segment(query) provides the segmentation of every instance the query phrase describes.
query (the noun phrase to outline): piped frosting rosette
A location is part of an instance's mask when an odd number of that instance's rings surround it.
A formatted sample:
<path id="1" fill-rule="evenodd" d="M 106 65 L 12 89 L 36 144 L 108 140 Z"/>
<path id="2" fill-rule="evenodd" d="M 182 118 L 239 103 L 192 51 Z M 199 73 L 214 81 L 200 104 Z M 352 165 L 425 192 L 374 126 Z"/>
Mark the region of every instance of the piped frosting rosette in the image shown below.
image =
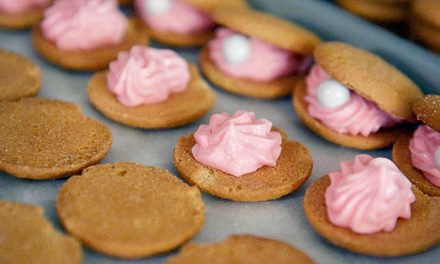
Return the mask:
<path id="1" fill-rule="evenodd" d="M 353 162 L 342 162 L 340 171 L 334 172 L 329 174 L 331 182 L 325 193 L 325 201 L 330 222 L 335 225 L 351 229 L 353 231 L 360 234 L 372 234 L 383 231 L 390 232 L 395 228 L 398 218 L 410 219 L 411 215 L 411 205 L 415 200 L 415 196 L 411 189 L 412 185 L 406 177 L 401 172 L 393 162 L 385 158 L 376 158 L 366 155 L 358 155 Z"/>
<path id="2" fill-rule="evenodd" d="M 20 14 L 31 10 L 34 8 L 38 8 L 44 6 L 48 4 L 50 0 L 0 0 L 0 11 L 2 11 L 11 14 Z"/>
<path id="3" fill-rule="evenodd" d="M 152 104 L 164 101 L 169 97 L 171 93 L 176 93 L 184 91 L 187 87 L 187 85 L 191 78 L 187 62 L 172 50 L 162 50 L 144 47 L 145 46 L 135 46 L 128 52 L 122 52 L 118 55 L 118 59 L 110 64 L 108 77 L 107 81 L 109 90 L 115 95 L 120 103 L 128 107 L 132 107 L 144 104 Z"/>
<path id="4" fill-rule="evenodd" d="M 282 140 L 280 132 L 271 131 L 272 127 L 272 123 L 265 119 L 256 119 L 254 112 L 248 112 L 239 110 L 232 115 L 225 113 L 213 115 L 210 119 L 209 124 L 200 126 L 194 135 L 196 143 L 192 149 L 192 153 L 195 159 L 204 164 L 238 177 L 255 171 L 259 168 L 265 166 L 275 166 L 281 152 L 281 146 Z"/>
<path id="5" fill-rule="evenodd" d="M 412 164 L 417 168 L 422 171 L 425 178 L 435 186 L 440 187 L 440 133 L 439 133 L 426 125 L 422 125 L 416 130 L 412 139 L 411 139 L 409 148 L 411 153 Z"/>
<path id="6" fill-rule="evenodd" d="M 382 128 L 391 127 L 399 121 L 380 109 L 372 102 L 351 91 L 340 83 L 332 79 L 330 75 L 319 65 L 314 65 L 306 79 L 307 93 L 305 100 L 308 104 L 307 112 L 313 117 L 319 120 L 327 127 L 339 133 L 344 134 L 368 136 Z"/>
<path id="7" fill-rule="evenodd" d="M 118 3 L 114 0 L 57 0 L 53 5 L 46 10 L 41 26 L 43 34 L 47 39 L 55 43 L 58 48 L 64 50 L 90 50 L 120 43 L 123 39 L 125 35 L 127 27 L 127 19 L 122 12 L 118 9 Z"/>

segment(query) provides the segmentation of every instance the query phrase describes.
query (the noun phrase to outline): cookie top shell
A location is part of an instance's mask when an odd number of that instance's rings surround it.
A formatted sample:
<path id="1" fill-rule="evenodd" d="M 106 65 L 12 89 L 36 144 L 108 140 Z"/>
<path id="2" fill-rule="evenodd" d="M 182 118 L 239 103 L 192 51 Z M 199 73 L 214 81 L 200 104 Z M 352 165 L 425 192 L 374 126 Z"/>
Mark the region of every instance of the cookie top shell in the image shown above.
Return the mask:
<path id="1" fill-rule="evenodd" d="M 422 99 L 417 101 L 413 106 L 413 110 L 416 115 L 418 120 L 424 123 L 432 128 L 438 132 L 440 132 L 440 95 L 427 95 Z"/>

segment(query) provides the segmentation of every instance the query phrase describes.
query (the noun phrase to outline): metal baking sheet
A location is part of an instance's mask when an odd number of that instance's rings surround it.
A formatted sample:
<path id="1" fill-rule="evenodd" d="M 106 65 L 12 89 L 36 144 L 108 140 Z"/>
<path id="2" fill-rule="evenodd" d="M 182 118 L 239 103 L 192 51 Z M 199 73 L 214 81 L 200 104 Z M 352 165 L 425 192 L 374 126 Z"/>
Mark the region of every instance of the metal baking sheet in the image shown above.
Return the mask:
<path id="1" fill-rule="evenodd" d="M 70 101 L 79 104 L 86 115 L 100 120 L 110 127 L 113 134 L 113 146 L 103 162 L 129 161 L 165 168 L 178 175 L 172 163 L 172 155 L 174 144 L 181 135 L 191 133 L 201 124 L 207 122 L 210 115 L 214 113 L 227 112 L 232 113 L 239 108 L 255 111 L 257 116 L 271 119 L 275 125 L 284 129 L 288 133 L 289 138 L 303 142 L 311 151 L 314 161 L 314 169 L 311 179 L 295 193 L 275 201 L 255 203 L 243 203 L 227 201 L 203 193 L 203 199 L 206 205 L 206 218 L 202 230 L 190 241 L 206 243 L 223 240 L 228 234 L 247 233 L 283 240 L 305 251 L 319 263 L 437 263 L 440 258 L 440 246 L 435 247 L 426 252 L 413 256 L 389 259 L 366 257 L 335 247 L 320 237 L 311 227 L 304 216 L 302 204 L 304 192 L 313 180 L 329 172 L 338 169 L 339 161 L 350 160 L 361 152 L 333 145 L 315 135 L 303 126 L 294 113 L 289 99 L 270 101 L 258 100 L 235 96 L 215 89 L 218 95 L 217 102 L 209 114 L 195 123 L 179 129 L 154 131 L 130 128 L 111 121 L 104 117 L 91 106 L 84 90 L 92 73 L 80 73 L 65 71 L 40 59 L 32 48 L 29 31 L 15 32 L 0 30 L 0 47 L 18 52 L 34 60 L 40 66 L 43 73 L 43 84 L 38 96 L 54 98 Z M 440 57 L 399 37 L 355 17 L 327 2 L 316 0 L 250 0 L 252 6 L 299 23 L 318 33 L 324 40 L 340 40 L 371 50 L 385 58 L 406 73 L 422 87 L 425 92 L 440 92 Z M 20 180 L 0 172 L 0 198 L 19 201 L 42 206 L 48 218 L 59 230 L 63 230 L 55 216 L 54 201 L 58 190 L 65 180 L 45 181 Z M 178 251 L 152 258 L 132 261 L 110 258 L 84 248 L 84 263 L 163 263 L 168 256 L 175 254 Z M 196 62 L 198 49 L 187 50 L 179 49 L 178 52 L 191 61 Z M 371 155 L 390 157 L 390 149 L 378 151 L 366 152 Z"/>

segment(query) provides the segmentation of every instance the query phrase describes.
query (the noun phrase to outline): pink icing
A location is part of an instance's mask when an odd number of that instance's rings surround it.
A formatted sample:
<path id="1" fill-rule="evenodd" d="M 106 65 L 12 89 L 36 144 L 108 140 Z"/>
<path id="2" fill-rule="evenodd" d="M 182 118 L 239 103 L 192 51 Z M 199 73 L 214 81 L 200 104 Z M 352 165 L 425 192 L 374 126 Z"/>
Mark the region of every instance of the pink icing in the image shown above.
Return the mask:
<path id="1" fill-rule="evenodd" d="M 218 68 L 227 74 L 239 78 L 245 78 L 258 81 L 271 81 L 290 74 L 304 74 L 307 70 L 310 63 L 310 58 L 295 54 L 283 49 L 277 47 L 260 39 L 254 37 L 250 37 L 251 47 L 251 54 L 249 59 L 243 63 L 237 64 L 232 64 L 228 63 L 223 54 L 223 44 L 226 38 L 237 33 L 229 29 L 221 28 L 216 31 L 216 38 L 209 42 L 210 59 Z"/>
<path id="2" fill-rule="evenodd" d="M 48 4 L 50 0 L 0 0 L 0 10 L 11 14 L 18 14 L 23 13 L 32 9 L 47 5 Z"/>
<path id="3" fill-rule="evenodd" d="M 346 134 L 367 136 L 378 131 L 381 128 L 386 127 L 390 127 L 396 124 L 399 120 L 390 116 L 390 115 L 378 108 L 377 105 L 353 92 L 351 92 L 349 101 L 337 108 L 327 108 L 321 105 L 317 98 L 317 89 L 322 82 L 333 79 L 331 77 L 323 68 L 316 64 L 311 70 L 309 74 L 306 78 L 307 90 L 307 94 L 305 100 L 308 104 L 308 113 L 313 117 L 319 120 L 330 129 L 342 134 Z"/>
<path id="4" fill-rule="evenodd" d="M 134 4 L 135 8 L 142 19 L 147 25 L 153 29 L 160 31 L 177 33 L 178 34 L 186 34 L 202 32 L 210 30 L 214 28 L 215 24 L 211 18 L 210 15 L 195 7 L 189 4 L 184 0 L 169 0 L 171 1 L 169 9 L 162 13 L 158 14 L 152 14 L 146 9 L 146 1 L 157 1 L 155 0 L 135 0 Z"/>
<path id="5" fill-rule="evenodd" d="M 117 98 L 120 103 L 128 107 L 132 107 L 144 104 L 154 104 L 166 100 L 173 93 L 181 92 L 185 90 L 190 79 L 190 74 L 187 62 L 172 50 L 162 50 L 150 48 L 142 46 L 133 46 L 129 52 L 120 52 L 116 61 L 111 62 L 109 66 L 109 72 L 107 82 L 108 88 Z"/>
<path id="6" fill-rule="evenodd" d="M 127 26 L 127 19 L 119 9 L 116 0 L 57 0 L 54 5 L 46 10 L 41 26 L 43 34 L 46 38 L 54 42 L 58 48 L 66 50 L 73 50 L 77 49 L 84 50 L 88 50 L 120 43 L 124 38 Z"/>
<path id="7" fill-rule="evenodd" d="M 440 146 L 440 133 L 439 133 L 428 126 L 424 125 L 418 128 L 415 132 L 413 138 L 411 139 L 409 148 L 411 153 L 412 162 L 414 166 L 422 171 L 426 179 L 431 182 L 434 186 L 440 187 L 440 169 L 436 166 L 435 157 L 435 153 Z"/>
<path id="8" fill-rule="evenodd" d="M 388 232 L 393 230 L 399 217 L 407 219 L 411 218 L 411 205 L 415 200 L 415 196 L 411 189 L 412 185 L 406 177 L 401 172 L 393 162 L 385 158 L 374 158 L 368 155 L 358 155 L 353 162 L 340 162 L 341 170 L 329 174 L 331 182 L 325 193 L 325 201 L 330 222 L 335 225 L 351 229 L 353 231 L 360 234 L 372 234 L 383 231 Z"/>
<path id="9" fill-rule="evenodd" d="M 282 139 L 280 133 L 271 131 L 272 123 L 265 119 L 256 119 L 254 112 L 247 112 L 239 109 L 236 113 L 231 116 L 226 113 L 216 114 L 211 117 L 208 125 L 201 125 L 194 135 L 196 143 L 192 149 L 192 153 L 196 160 L 204 164 L 230 174 L 237 177 L 253 172 L 263 166 L 275 166 L 281 152 L 281 145 Z"/>

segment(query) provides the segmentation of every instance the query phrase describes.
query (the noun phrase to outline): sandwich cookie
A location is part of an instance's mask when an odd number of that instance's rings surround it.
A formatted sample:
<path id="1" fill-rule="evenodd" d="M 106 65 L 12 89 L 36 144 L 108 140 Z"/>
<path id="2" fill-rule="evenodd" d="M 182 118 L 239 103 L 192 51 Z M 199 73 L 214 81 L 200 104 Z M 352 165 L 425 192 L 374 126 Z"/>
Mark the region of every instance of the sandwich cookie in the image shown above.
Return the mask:
<path id="1" fill-rule="evenodd" d="M 313 228 L 327 240 L 335 245 L 360 254 L 385 257 L 392 257 L 410 255 L 425 251 L 440 242 L 440 224 L 438 220 L 440 216 L 440 198 L 431 198 L 416 188 L 402 173 L 393 162 L 385 158 L 376 158 L 366 155 L 358 155 L 353 162 L 342 162 L 340 171 L 333 172 L 317 180 L 307 189 L 304 199 L 304 208 L 306 217 Z"/>
<path id="2" fill-rule="evenodd" d="M 424 44 L 428 47 L 440 54 L 440 1 L 434 0 L 415 0 L 412 6 L 412 13 L 411 24 L 410 28 L 412 37 L 417 40 Z"/>
<path id="3" fill-rule="evenodd" d="M 41 73 L 38 66 L 30 60 L 22 56 L 11 51 L 0 49 L 0 101 L 7 100 L 11 101 L 20 99 L 21 98 L 34 96 L 39 90 L 41 85 Z"/>
<path id="4" fill-rule="evenodd" d="M 97 70 L 106 68 L 111 61 L 115 59 L 120 51 L 127 50 L 132 46 L 137 44 L 144 45 L 148 44 L 148 38 L 145 33 L 135 20 L 128 20 L 118 8 L 117 0 L 58 0 L 50 7 L 45 11 L 43 19 L 38 26 L 34 27 L 32 34 L 32 39 L 34 47 L 39 54 L 49 61 L 61 67 L 71 70 Z"/>
<path id="5" fill-rule="evenodd" d="M 208 124 L 200 126 L 194 134 L 181 137 L 174 149 L 174 163 L 182 178 L 193 184 L 197 185 L 202 191 L 221 198 L 237 201 L 245 201 L 249 202 L 273 200 L 291 193 L 298 189 L 311 175 L 313 161 L 307 148 L 298 142 L 287 139 L 286 135 L 272 128 L 272 123 L 265 119 L 256 119 L 255 113 L 238 110 L 233 116 L 226 113 L 212 115 Z"/>
<path id="6" fill-rule="evenodd" d="M 393 159 L 402 171 L 409 179 L 416 186 L 425 193 L 431 196 L 440 196 L 440 118 L 439 114 L 440 108 L 440 96 L 436 95 L 428 95 L 422 100 L 415 103 L 413 109 L 418 119 L 422 124 L 414 133 L 413 135 L 409 134 L 402 136 L 395 144 L 393 148 Z"/>
<path id="7" fill-rule="evenodd" d="M 405 130 L 403 126 L 404 122 L 414 122 L 416 119 L 412 111 L 412 104 L 417 100 L 423 97 L 421 90 L 407 77 L 397 69 L 376 55 L 364 50 L 340 42 L 328 42 L 318 46 L 314 53 L 315 64 L 304 82 L 300 82 L 295 90 L 293 104 L 296 112 L 305 125 L 320 136 L 331 142 L 348 147 L 367 150 L 383 148 L 392 144 Z"/>
<path id="8" fill-rule="evenodd" d="M 13 29 L 22 29 L 29 28 L 40 20 L 42 16 L 45 9 L 49 6 L 52 1 L 50 0 L 0 0 L 0 28 Z"/>
<path id="9" fill-rule="evenodd" d="M 194 236 L 200 229 L 204 220 L 204 207 L 199 190 L 195 187 L 191 187 L 181 181 L 164 169 L 144 166 L 139 164 L 127 163 L 115 163 L 98 165 L 85 169 L 81 175 L 72 177 L 62 186 L 57 196 L 56 205 L 57 214 L 62 224 L 69 233 L 80 240 L 85 245 L 103 254 L 121 258 L 135 258 L 146 257 L 169 251 L 177 247 Z"/>
<path id="10" fill-rule="evenodd" d="M 213 17 L 216 23 L 220 24 L 222 28 L 217 29 L 215 38 L 202 50 L 199 58 L 202 70 L 209 80 L 221 88 L 229 92 L 245 96 L 268 99 L 286 96 L 290 95 L 297 82 L 303 78 L 311 63 L 311 54 L 320 41 L 319 37 L 313 33 L 291 22 L 256 11 L 248 9 L 235 9 L 226 7 L 217 9 Z"/>
<path id="11" fill-rule="evenodd" d="M 204 0 L 134 0 L 134 4 L 136 13 L 151 37 L 158 42 L 171 46 L 180 47 L 198 47 L 208 42 L 213 36 L 213 31 L 216 26 L 211 14 L 218 8 L 222 6 L 230 6 L 233 8 L 248 8 L 246 0 L 212 0 L 208 1 Z"/>
<path id="12" fill-rule="evenodd" d="M 0 103 L 0 171 L 4 171 L 18 178 L 37 179 L 52 179 L 64 177 L 77 173 L 86 167 L 97 163 L 102 160 L 111 147 L 112 137 L 110 130 L 102 123 L 82 115 L 79 106 L 72 103 L 42 98 L 26 98 L 15 102 L 4 101 Z"/>
<path id="13" fill-rule="evenodd" d="M 215 102 L 215 94 L 200 76 L 196 67 L 188 64 L 185 60 L 172 50 L 161 50 L 139 46 L 135 46 L 129 51 L 120 53 L 117 60 L 111 63 L 108 71 L 97 73 L 92 77 L 88 84 L 87 93 L 92 104 L 107 117 L 117 122 L 133 127 L 157 129 L 162 128 L 171 128 L 184 125 L 194 121 L 206 114 Z"/>
<path id="14" fill-rule="evenodd" d="M 311 258 L 301 251 L 286 243 L 279 241 L 251 235 L 231 235 L 221 242 L 209 244 L 199 244 L 189 243 L 182 248 L 177 256 L 172 257 L 167 260 L 166 264 L 193 264 L 216 263 L 231 263 L 264 264 L 288 264 L 292 263 L 303 264 L 310 264 L 315 263 Z"/>

